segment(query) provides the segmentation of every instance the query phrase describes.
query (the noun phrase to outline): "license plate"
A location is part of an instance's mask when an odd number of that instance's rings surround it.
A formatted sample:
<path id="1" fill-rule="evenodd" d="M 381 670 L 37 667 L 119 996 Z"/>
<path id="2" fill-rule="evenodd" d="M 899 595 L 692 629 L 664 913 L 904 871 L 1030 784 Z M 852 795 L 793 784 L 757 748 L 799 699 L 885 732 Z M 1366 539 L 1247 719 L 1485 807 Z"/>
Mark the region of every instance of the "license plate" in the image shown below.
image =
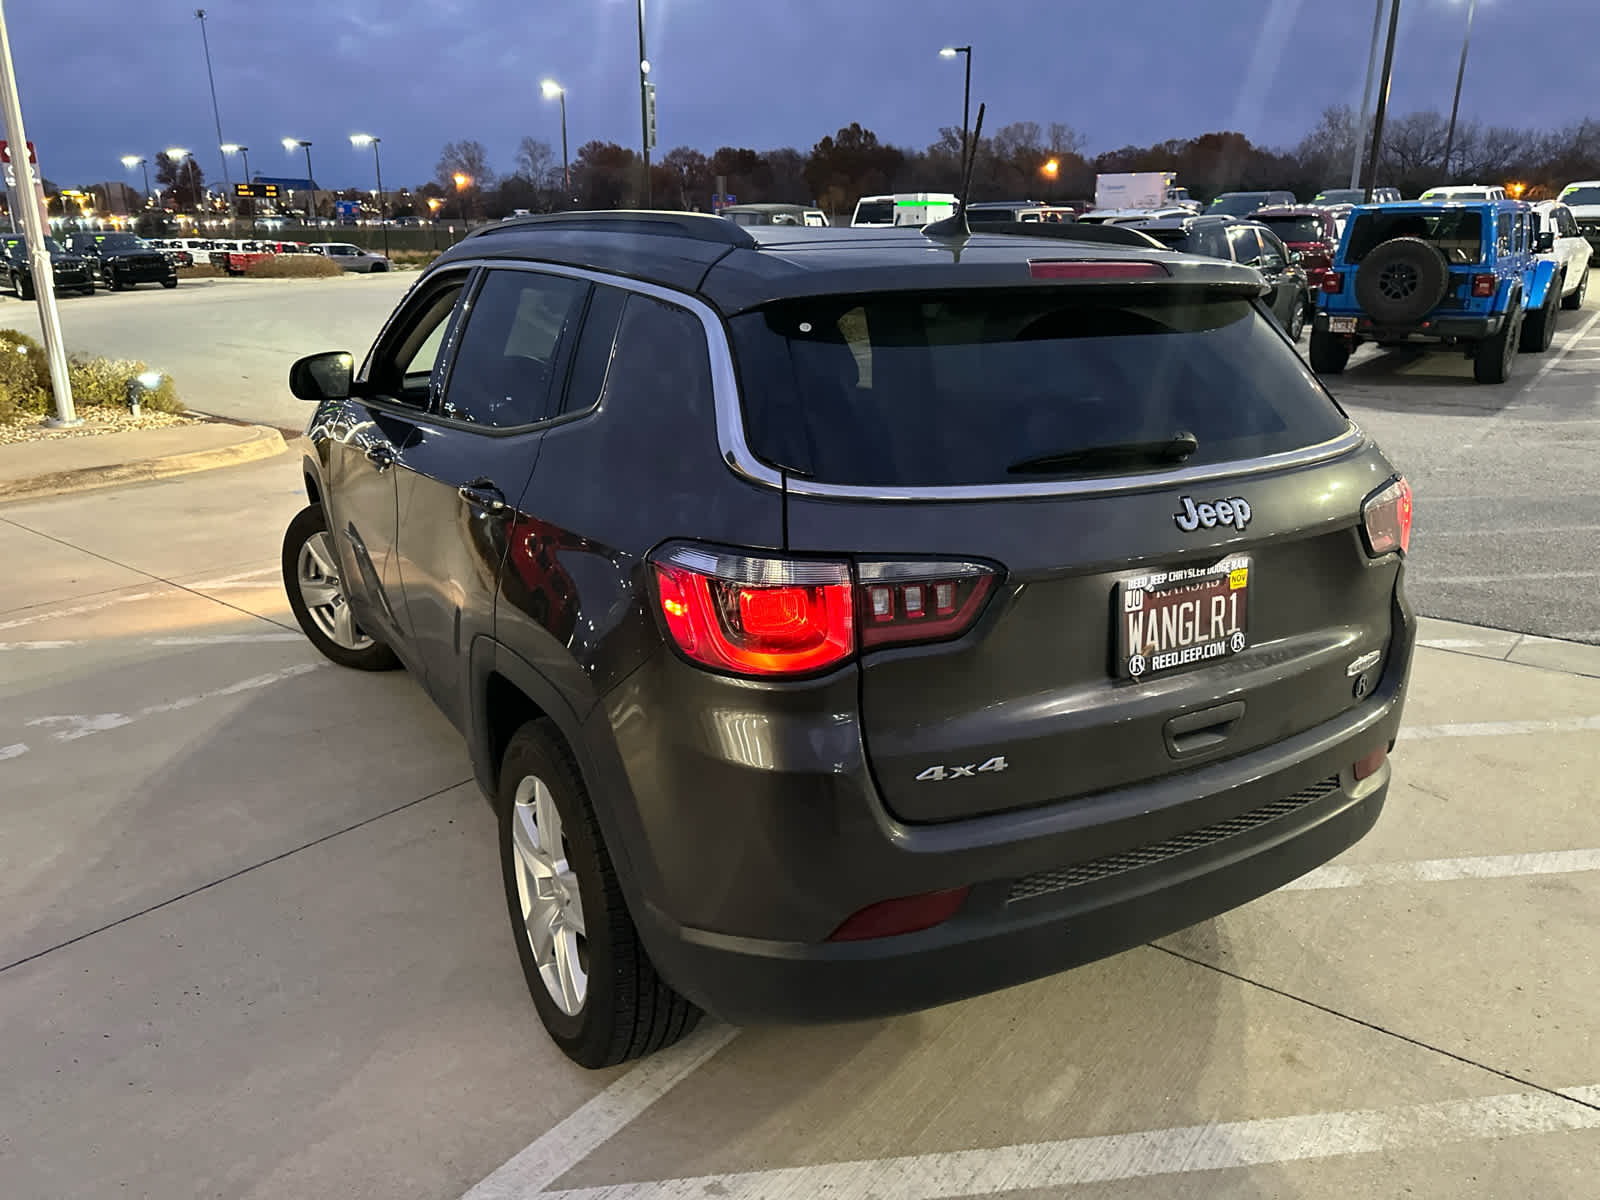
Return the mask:
<path id="1" fill-rule="evenodd" d="M 1212 566 L 1153 573 L 1121 581 L 1117 586 L 1116 614 L 1119 676 L 1141 680 L 1179 668 L 1229 657 L 1245 649 L 1248 642 L 1248 596 L 1253 574 L 1249 556 L 1232 556 Z"/>
<path id="2" fill-rule="evenodd" d="M 1355 333 L 1357 324 L 1357 319 L 1353 317 L 1331 317 L 1329 323 L 1330 333 Z"/>

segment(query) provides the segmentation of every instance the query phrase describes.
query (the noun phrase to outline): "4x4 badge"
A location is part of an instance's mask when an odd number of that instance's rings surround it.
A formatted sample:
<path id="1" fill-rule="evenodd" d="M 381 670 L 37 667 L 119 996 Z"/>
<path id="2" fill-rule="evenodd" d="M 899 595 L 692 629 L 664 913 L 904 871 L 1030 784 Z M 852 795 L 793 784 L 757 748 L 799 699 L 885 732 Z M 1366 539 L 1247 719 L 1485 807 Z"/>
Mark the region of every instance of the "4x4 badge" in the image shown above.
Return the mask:
<path id="1" fill-rule="evenodd" d="M 1209 529 L 1220 525 L 1233 527 L 1242 533 L 1252 517 L 1252 509 L 1248 502 L 1238 497 L 1197 504 L 1188 495 L 1181 498 L 1182 510 L 1174 515 L 1175 524 L 1185 532 L 1193 532 L 1202 527 Z"/>

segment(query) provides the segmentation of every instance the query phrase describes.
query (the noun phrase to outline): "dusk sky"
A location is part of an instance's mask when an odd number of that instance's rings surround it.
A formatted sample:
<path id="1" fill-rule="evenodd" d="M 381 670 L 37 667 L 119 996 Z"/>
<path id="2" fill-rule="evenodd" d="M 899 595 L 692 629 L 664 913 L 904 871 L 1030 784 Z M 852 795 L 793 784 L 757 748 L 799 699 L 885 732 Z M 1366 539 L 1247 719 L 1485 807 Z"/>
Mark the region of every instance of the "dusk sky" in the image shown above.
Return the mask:
<path id="1" fill-rule="evenodd" d="M 676 145 L 808 148 L 843 124 L 858 120 L 888 142 L 922 148 L 961 117 L 961 65 L 936 55 L 942 44 L 973 42 L 973 108 L 987 101 L 986 129 L 1017 120 L 1064 121 L 1085 135 L 1090 152 L 1231 128 L 1265 145 L 1292 146 L 1329 104 L 1358 103 L 1371 29 L 1374 0 L 1145 0 L 1129 7 L 1105 0 L 920 0 L 916 3 L 857 0 L 647 0 L 649 54 L 659 91 L 659 153 Z M 317 180 L 323 187 L 371 186 L 371 154 L 352 150 L 347 135 L 361 130 L 381 136 L 386 187 L 415 185 L 430 177 L 443 142 L 472 137 L 486 144 L 492 168 L 509 173 L 522 135 L 544 138 L 560 151 L 559 107 L 540 98 L 539 81 L 552 76 L 567 87 L 570 148 L 595 138 L 639 145 L 635 1 L 627 0 L 219 0 L 205 5 L 224 140 L 247 144 L 253 174 L 303 174 L 303 162 L 281 149 L 283 136 L 311 139 Z M 192 149 L 209 179 L 222 177 L 195 4 L 160 0 L 112 0 L 52 0 L 6 7 L 27 126 L 47 177 L 66 186 L 127 177 L 118 159 L 178 145 Z M 1463 118 L 1522 127 L 1557 127 L 1600 112 L 1600 61 L 1592 51 L 1596 0 L 1479 0 L 1462 103 Z M 1468 0 L 1403 0 L 1391 108 L 1448 111 Z"/>

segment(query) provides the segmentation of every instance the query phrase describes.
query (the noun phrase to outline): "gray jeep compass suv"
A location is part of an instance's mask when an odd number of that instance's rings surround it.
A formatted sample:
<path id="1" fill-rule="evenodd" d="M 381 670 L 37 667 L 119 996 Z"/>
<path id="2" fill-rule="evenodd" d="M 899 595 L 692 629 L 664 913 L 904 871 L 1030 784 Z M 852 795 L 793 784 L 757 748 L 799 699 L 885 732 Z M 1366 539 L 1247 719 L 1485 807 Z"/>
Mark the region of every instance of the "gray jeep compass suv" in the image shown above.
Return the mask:
<path id="1" fill-rule="evenodd" d="M 553 1039 L 577 1062 L 600 1067 L 668 1045 L 707 1010 L 733 1022 L 822 1020 L 906 1011 L 1033 979 L 1179 929 L 1269 891 L 1337 854 L 1370 829 L 1384 801 L 1415 631 L 1402 586 L 1411 521 L 1411 489 L 1308 371 L 1263 305 L 1261 276 L 1236 264 L 1148 249 L 994 234 L 940 241 L 916 231 L 742 226 L 708 215 L 613 212 L 530 218 L 486 226 L 443 255 L 414 285 L 360 366 L 343 351 L 302 358 L 289 376 L 294 394 L 315 402 L 303 471 L 309 505 L 290 524 L 282 555 L 288 595 L 306 635 L 330 659 L 357 668 L 407 667 L 468 740 L 479 784 L 497 806 L 507 906 L 534 1002 Z"/>

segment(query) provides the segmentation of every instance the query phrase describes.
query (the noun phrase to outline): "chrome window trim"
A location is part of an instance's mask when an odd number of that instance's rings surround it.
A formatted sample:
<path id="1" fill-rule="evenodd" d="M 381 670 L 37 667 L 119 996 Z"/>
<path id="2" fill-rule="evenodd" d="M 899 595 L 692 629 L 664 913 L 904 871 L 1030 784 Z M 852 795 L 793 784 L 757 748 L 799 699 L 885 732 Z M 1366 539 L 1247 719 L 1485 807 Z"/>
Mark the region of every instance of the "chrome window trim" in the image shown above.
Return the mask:
<path id="1" fill-rule="evenodd" d="M 746 439 L 731 346 L 723 317 L 702 298 L 675 289 L 621 275 L 539 260 L 482 257 L 449 261 L 447 267 L 515 269 L 564 275 L 627 290 L 684 308 L 699 319 L 707 337 L 719 449 L 726 467 L 751 482 L 810 498 L 921 502 L 956 502 L 1011 498 L 1065 498 L 1168 489 L 1223 479 L 1244 478 L 1313 465 L 1347 455 L 1367 443 L 1365 432 L 1349 418 L 1344 432 L 1321 443 L 1271 455 L 1178 469 L 1153 476 L 1148 473 L 1087 479 L 939 486 L 829 484 L 786 474 L 756 457 Z"/>

